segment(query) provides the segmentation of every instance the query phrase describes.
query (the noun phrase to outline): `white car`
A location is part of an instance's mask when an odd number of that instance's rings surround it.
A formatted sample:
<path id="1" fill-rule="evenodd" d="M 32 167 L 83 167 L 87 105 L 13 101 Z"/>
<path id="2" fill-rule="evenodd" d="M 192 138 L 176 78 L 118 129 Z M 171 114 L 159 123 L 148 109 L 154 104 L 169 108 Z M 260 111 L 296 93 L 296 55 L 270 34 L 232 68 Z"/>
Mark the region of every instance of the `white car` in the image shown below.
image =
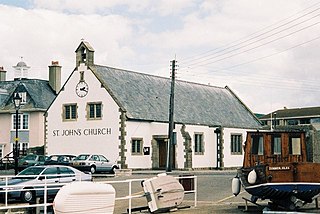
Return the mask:
<path id="1" fill-rule="evenodd" d="M 49 165 L 47 166 L 31 166 L 25 169 L 15 176 L 6 180 L 0 181 L 0 201 L 4 203 L 7 194 L 8 201 L 15 200 L 24 202 L 31 203 L 35 202 L 36 197 L 44 197 L 44 192 L 45 184 L 47 187 L 47 194 L 48 198 L 53 198 L 57 193 L 61 187 L 67 183 L 70 183 L 74 181 L 92 181 L 92 177 L 91 174 L 87 174 L 69 166 L 55 165 Z"/>
<path id="2" fill-rule="evenodd" d="M 115 169 L 119 169 L 119 165 L 114 162 L 109 161 L 105 156 L 98 154 L 81 154 L 76 157 L 76 158 L 72 160 L 71 165 L 72 166 L 82 171 L 88 171 L 92 173 L 93 174 L 97 172 L 105 172 L 114 173 Z"/>

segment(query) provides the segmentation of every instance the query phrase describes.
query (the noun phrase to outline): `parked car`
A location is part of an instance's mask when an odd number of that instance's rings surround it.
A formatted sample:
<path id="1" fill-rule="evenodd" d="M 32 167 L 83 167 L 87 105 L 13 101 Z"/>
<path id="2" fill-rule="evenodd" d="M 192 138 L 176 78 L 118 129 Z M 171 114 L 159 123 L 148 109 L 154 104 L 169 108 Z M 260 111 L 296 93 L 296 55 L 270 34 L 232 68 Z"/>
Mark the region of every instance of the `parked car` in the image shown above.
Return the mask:
<path id="1" fill-rule="evenodd" d="M 35 202 L 36 197 L 44 196 L 44 186 L 47 185 L 47 194 L 48 198 L 54 198 L 59 190 L 65 183 L 69 183 L 75 181 L 92 181 L 92 177 L 91 174 L 87 174 L 69 166 L 53 165 L 47 166 L 32 166 L 25 169 L 15 176 L 6 180 L 0 182 L 0 201 L 4 202 L 5 198 L 6 190 L 8 195 L 7 197 L 9 201 L 16 200 L 24 202 L 31 203 Z"/>
<path id="2" fill-rule="evenodd" d="M 105 172 L 114 173 L 115 169 L 119 169 L 119 166 L 114 162 L 110 162 L 105 156 L 97 154 L 80 154 L 73 160 L 71 165 L 76 168 L 82 171 L 88 171 L 92 173 L 93 174 L 97 172 Z"/>
<path id="3" fill-rule="evenodd" d="M 30 166 L 40 165 L 44 165 L 44 164 L 46 157 L 47 156 L 41 155 L 33 154 L 29 154 L 19 160 L 18 165 L 19 170 L 25 169 L 26 168 Z"/>
<path id="4" fill-rule="evenodd" d="M 71 155 L 52 155 L 48 157 L 47 157 L 44 163 L 44 165 L 70 165 L 71 161 L 77 156 Z"/>

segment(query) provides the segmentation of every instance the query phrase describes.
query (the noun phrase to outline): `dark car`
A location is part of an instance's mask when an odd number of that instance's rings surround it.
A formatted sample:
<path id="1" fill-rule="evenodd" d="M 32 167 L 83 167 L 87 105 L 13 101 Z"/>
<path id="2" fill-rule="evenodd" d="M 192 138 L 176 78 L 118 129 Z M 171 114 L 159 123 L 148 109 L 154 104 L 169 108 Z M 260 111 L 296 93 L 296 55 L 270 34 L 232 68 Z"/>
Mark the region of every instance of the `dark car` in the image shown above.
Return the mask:
<path id="1" fill-rule="evenodd" d="M 75 181 L 92 181 L 92 177 L 91 174 L 87 174 L 69 166 L 53 165 L 48 166 L 33 166 L 29 167 L 22 171 L 17 175 L 11 178 L 4 180 L 0 182 L 0 202 L 5 202 L 6 194 L 8 201 L 12 201 L 12 200 L 25 202 L 30 203 L 35 202 L 36 197 L 44 197 L 44 188 L 46 184 L 48 198 L 54 198 L 59 190 L 65 183 L 69 183 Z"/>
<path id="2" fill-rule="evenodd" d="M 88 171 L 92 173 L 93 174 L 97 172 L 105 172 L 114 173 L 115 169 L 119 169 L 119 165 L 114 162 L 109 161 L 106 157 L 100 154 L 80 154 L 71 162 L 73 167 L 74 167 L 82 171 Z"/>
<path id="3" fill-rule="evenodd" d="M 77 156 L 71 155 L 52 155 L 48 157 L 47 157 L 44 163 L 44 165 L 70 165 L 71 161 Z"/>
<path id="4" fill-rule="evenodd" d="M 28 154 L 19 160 L 18 165 L 19 170 L 22 170 L 30 166 L 40 165 L 44 165 L 44 164 L 46 157 L 47 156 L 42 155 L 32 154 Z"/>

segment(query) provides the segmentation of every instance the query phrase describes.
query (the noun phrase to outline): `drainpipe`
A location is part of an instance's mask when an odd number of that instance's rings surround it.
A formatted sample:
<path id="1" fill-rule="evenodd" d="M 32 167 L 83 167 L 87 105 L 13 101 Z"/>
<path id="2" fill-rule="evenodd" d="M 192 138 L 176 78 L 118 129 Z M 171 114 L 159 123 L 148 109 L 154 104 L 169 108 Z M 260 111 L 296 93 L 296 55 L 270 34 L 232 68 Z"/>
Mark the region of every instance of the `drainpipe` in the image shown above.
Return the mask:
<path id="1" fill-rule="evenodd" d="M 216 128 L 214 132 L 216 135 L 217 148 L 216 165 L 216 169 L 220 169 L 221 167 L 222 156 L 221 155 L 221 138 L 220 140 L 221 132 L 221 128 L 219 127 L 217 128 Z"/>

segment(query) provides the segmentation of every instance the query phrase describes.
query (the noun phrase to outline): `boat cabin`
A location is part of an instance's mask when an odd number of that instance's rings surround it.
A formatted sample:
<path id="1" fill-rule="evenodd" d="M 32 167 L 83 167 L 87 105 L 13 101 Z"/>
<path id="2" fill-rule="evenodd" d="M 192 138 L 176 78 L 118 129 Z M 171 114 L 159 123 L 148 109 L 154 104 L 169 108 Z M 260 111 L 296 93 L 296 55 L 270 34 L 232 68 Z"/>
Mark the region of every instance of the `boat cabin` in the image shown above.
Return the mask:
<path id="1" fill-rule="evenodd" d="M 248 132 L 244 150 L 245 152 L 243 167 L 252 167 L 258 165 L 267 165 L 275 163 L 288 162 L 307 162 L 307 150 L 305 142 L 305 132 L 301 131 L 257 131 L 255 132 Z"/>

